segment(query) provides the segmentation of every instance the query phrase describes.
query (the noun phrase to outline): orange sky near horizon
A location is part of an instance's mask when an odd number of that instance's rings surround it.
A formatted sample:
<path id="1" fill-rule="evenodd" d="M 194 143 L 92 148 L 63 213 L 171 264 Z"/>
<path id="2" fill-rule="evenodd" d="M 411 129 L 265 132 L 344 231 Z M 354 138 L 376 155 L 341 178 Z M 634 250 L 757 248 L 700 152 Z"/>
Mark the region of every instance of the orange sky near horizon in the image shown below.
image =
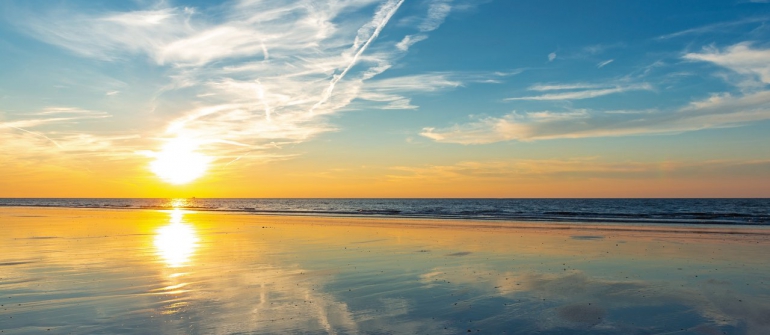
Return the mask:
<path id="1" fill-rule="evenodd" d="M 533 198 L 632 197 L 769 197 L 770 180 L 761 177 L 762 165 L 754 170 L 744 164 L 732 165 L 727 162 L 713 162 L 701 165 L 608 163 L 592 159 L 566 161 L 560 160 L 469 162 L 447 165 L 407 167 L 403 166 L 348 166 L 341 164 L 315 163 L 301 157 L 267 164 L 222 167 L 216 164 L 202 177 L 187 184 L 176 185 L 165 182 L 151 171 L 145 159 L 99 163 L 72 162 L 73 165 L 49 165 L 44 162 L 34 166 L 18 167 L 0 166 L 0 197 L 67 197 L 226 198 L 287 198 L 424 197 Z"/>

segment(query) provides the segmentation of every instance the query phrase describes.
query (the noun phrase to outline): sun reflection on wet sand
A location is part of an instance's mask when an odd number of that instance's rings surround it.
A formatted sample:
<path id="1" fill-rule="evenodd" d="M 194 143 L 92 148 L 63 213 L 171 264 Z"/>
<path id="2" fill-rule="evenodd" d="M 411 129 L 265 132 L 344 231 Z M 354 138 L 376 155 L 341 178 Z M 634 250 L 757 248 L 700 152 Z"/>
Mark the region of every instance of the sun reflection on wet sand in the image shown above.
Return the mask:
<path id="1" fill-rule="evenodd" d="M 170 223 L 157 229 L 154 242 L 157 253 L 169 267 L 177 268 L 188 264 L 191 258 L 198 246 L 198 238 L 197 233 L 193 226 L 183 222 L 184 211 L 178 208 L 170 211 Z"/>

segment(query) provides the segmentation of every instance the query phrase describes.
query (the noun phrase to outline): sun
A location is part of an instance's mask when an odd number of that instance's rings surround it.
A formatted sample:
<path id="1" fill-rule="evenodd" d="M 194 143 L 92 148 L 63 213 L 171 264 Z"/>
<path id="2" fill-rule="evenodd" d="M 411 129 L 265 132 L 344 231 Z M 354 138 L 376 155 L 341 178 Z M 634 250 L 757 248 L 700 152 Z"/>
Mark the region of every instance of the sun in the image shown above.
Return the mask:
<path id="1" fill-rule="evenodd" d="M 160 152 L 154 153 L 155 160 L 150 165 L 150 170 L 163 180 L 172 184 L 185 184 L 199 178 L 205 174 L 212 159 L 209 157 L 196 151 L 199 146 L 199 142 L 185 137 L 177 137 L 165 143 Z"/>

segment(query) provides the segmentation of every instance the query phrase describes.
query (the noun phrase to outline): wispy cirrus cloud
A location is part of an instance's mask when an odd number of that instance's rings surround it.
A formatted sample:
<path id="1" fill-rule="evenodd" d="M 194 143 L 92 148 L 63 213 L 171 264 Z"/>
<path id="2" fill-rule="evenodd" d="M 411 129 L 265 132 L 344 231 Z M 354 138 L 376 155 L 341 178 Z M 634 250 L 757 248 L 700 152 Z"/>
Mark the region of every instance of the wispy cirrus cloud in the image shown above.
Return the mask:
<path id="1" fill-rule="evenodd" d="M 459 87 L 465 78 L 448 74 L 426 74 L 380 80 L 376 77 L 389 69 L 414 45 L 440 26 L 455 7 L 454 0 L 430 0 L 409 27 L 400 28 L 413 31 L 400 39 L 379 40 L 380 35 L 405 2 L 401 0 L 358 0 L 331 2 L 297 0 L 278 3 L 261 1 L 237 0 L 199 12 L 196 8 L 169 6 L 166 2 L 138 10 L 119 12 L 70 11 L 65 9 L 43 13 L 24 13 L 16 24 L 33 37 L 85 57 L 111 62 L 135 62 L 144 60 L 166 71 L 169 81 L 154 99 L 163 100 L 170 96 L 187 96 L 184 108 L 161 111 L 169 117 L 166 129 L 148 130 L 143 136 L 163 139 L 181 135 L 198 139 L 203 149 L 222 158 L 221 162 L 230 162 L 251 152 L 279 148 L 284 144 L 299 142 L 338 128 L 328 122 L 328 115 L 353 108 L 353 101 L 387 109 L 414 109 L 410 95 Z M 488 74 L 489 79 L 500 78 L 495 74 Z"/>
<path id="2" fill-rule="evenodd" d="M 462 85 L 463 81 L 451 74 L 439 73 L 406 76 L 376 80 L 365 86 L 364 90 L 360 93 L 359 98 L 365 100 L 376 102 L 383 102 L 387 104 L 380 108 L 389 109 L 415 109 L 419 107 L 411 104 L 411 99 L 407 97 L 410 93 L 421 92 L 426 93 L 439 91 L 458 87 Z"/>
<path id="3" fill-rule="evenodd" d="M 350 50 L 352 55 L 350 61 L 338 75 L 334 75 L 331 80 L 328 87 L 323 93 L 321 99 L 309 110 L 312 112 L 330 99 L 335 86 L 351 69 L 356 64 L 363 53 L 377 37 L 398 8 L 403 4 L 404 0 L 391 1 L 382 5 L 375 15 L 375 18 L 369 23 L 360 28 L 357 35 L 354 43 Z M 375 76 L 391 66 L 388 64 L 379 64 L 364 73 L 363 79 L 368 79 Z"/>
<path id="4" fill-rule="evenodd" d="M 731 46 L 723 50 L 717 48 L 712 46 L 704 48 L 703 52 L 697 53 L 688 53 L 683 56 L 684 59 L 695 61 L 708 62 L 731 70 L 735 72 L 752 78 L 759 81 L 764 84 L 770 84 L 770 53 L 770 49 L 763 49 L 753 48 L 751 42 L 743 42 Z"/>
<path id="5" fill-rule="evenodd" d="M 573 100 L 588 99 L 602 96 L 630 91 L 645 90 L 653 90 L 652 86 L 646 83 L 636 84 L 619 84 L 615 85 L 599 84 L 585 84 L 579 83 L 577 84 L 540 84 L 532 86 L 529 90 L 540 91 L 561 91 L 556 93 L 549 93 L 532 96 L 506 98 L 505 101 L 528 100 Z"/>
<path id="6" fill-rule="evenodd" d="M 536 84 L 529 87 L 528 90 L 535 91 L 552 91 L 571 90 L 575 90 L 596 89 L 606 87 L 606 85 L 585 83 L 571 83 L 567 84 Z"/>
<path id="7" fill-rule="evenodd" d="M 703 100 L 696 101 L 687 106 L 674 111 L 654 110 L 616 110 L 606 111 L 584 110 L 574 110 L 562 112 L 544 111 L 521 113 L 514 112 L 501 117 L 486 117 L 466 124 L 440 129 L 428 127 L 423 129 L 421 135 L 440 142 L 467 144 L 481 144 L 512 140 L 527 141 L 552 139 L 602 137 L 654 134 L 665 134 L 719 127 L 737 126 L 754 121 L 770 119 L 770 91 L 745 96 L 719 95 Z"/>
<path id="8" fill-rule="evenodd" d="M 412 105 L 410 96 L 417 94 L 426 94 L 442 92 L 460 87 L 469 84 L 498 84 L 503 82 L 508 78 L 519 74 L 525 70 L 517 69 L 512 71 L 490 73 L 482 72 L 436 72 L 402 76 L 382 79 L 374 79 L 367 82 L 359 94 L 357 99 L 373 102 L 384 102 L 387 103 L 376 107 L 385 109 L 417 109 L 419 106 Z M 357 108 L 355 105 L 348 108 Z"/>
<path id="9" fill-rule="evenodd" d="M 425 18 L 418 27 L 421 32 L 429 32 L 437 29 L 441 25 L 452 10 L 452 0 L 434 0 L 429 3 L 428 13 Z"/>
<path id="10" fill-rule="evenodd" d="M 21 161 L 27 159 L 35 161 L 62 161 L 68 155 L 79 157 L 99 155 L 113 159 L 124 157 L 131 154 L 131 149 L 125 147 L 116 150 L 114 144 L 119 143 L 125 144 L 137 139 L 139 135 L 126 133 L 105 135 L 91 134 L 76 129 L 83 122 L 94 122 L 112 116 L 103 112 L 86 110 L 69 107 L 48 107 L 39 111 L 30 113 L 21 118 L 16 116 L 10 121 L 7 117 L 0 118 L 0 143 L 3 149 L 0 155 L 8 163 Z M 66 126 L 73 129 L 67 130 L 61 126 Z"/>
<path id="11" fill-rule="evenodd" d="M 424 128 L 420 135 L 441 142 L 467 144 L 480 144 L 514 140 L 523 141 L 568 138 L 577 138 L 677 133 L 703 129 L 738 126 L 757 121 L 770 119 L 770 90 L 756 89 L 748 92 L 712 94 L 709 98 L 696 100 L 682 107 L 670 109 L 630 110 L 602 110 L 580 109 L 557 111 L 512 112 L 501 117 L 480 117 L 468 123 L 440 129 L 432 127 Z M 686 53 L 683 59 L 710 63 L 760 81 L 764 84 L 770 82 L 770 65 L 767 61 L 770 51 L 752 48 L 750 44 L 740 43 L 722 50 L 708 48 L 700 53 Z M 514 100 L 562 100 L 586 98 L 621 92 L 622 88 L 603 88 L 599 85 L 583 83 L 568 84 L 541 84 L 530 87 L 530 90 L 545 92 L 558 91 L 537 96 L 518 98 Z M 651 89 L 643 84 L 634 89 Z"/>
<path id="12" fill-rule="evenodd" d="M 614 62 L 614 59 L 608 59 L 610 60 L 603 61 L 597 64 L 597 68 L 601 68 L 608 65 L 613 62 Z"/>
<path id="13" fill-rule="evenodd" d="M 427 15 L 420 20 L 414 20 L 419 22 L 418 27 L 419 33 L 407 35 L 395 46 L 402 51 L 406 51 L 413 45 L 428 38 L 427 32 L 428 33 L 437 29 L 445 20 L 452 10 L 453 0 L 431 0 L 428 5 Z"/>
<path id="14" fill-rule="evenodd" d="M 595 157 L 575 157 L 573 158 L 500 160 L 486 161 L 465 161 L 447 165 L 399 166 L 390 169 L 395 172 L 389 175 L 390 180 L 415 180 L 446 183 L 456 181 L 470 182 L 477 181 L 496 181 L 551 180 L 555 178 L 604 179 L 635 179 L 658 178 L 662 172 L 670 176 L 723 176 L 727 175 L 752 176 L 770 176 L 770 160 L 725 160 L 652 162 L 630 161 L 608 161 Z"/>
<path id="15" fill-rule="evenodd" d="M 417 43 L 426 39 L 427 39 L 427 35 L 419 34 L 421 35 L 408 35 L 406 36 L 398 43 L 396 45 L 397 48 L 402 51 L 406 51 L 413 45 Z"/>
<path id="16" fill-rule="evenodd" d="M 733 21 L 721 22 L 684 30 L 664 35 L 657 37 L 658 40 L 664 40 L 682 37 L 692 35 L 697 35 L 716 32 L 726 32 L 736 27 L 753 24 L 763 24 L 768 21 L 770 17 L 764 16 L 757 16 Z"/>
<path id="17" fill-rule="evenodd" d="M 12 120 L 3 121 L 4 118 L 0 118 L 0 129 L 5 128 L 31 128 L 54 124 L 70 123 L 70 124 L 85 120 L 101 119 L 110 117 L 112 116 L 104 112 L 87 110 L 69 107 L 47 107 L 40 111 L 25 114 L 23 118 L 14 117 Z"/>

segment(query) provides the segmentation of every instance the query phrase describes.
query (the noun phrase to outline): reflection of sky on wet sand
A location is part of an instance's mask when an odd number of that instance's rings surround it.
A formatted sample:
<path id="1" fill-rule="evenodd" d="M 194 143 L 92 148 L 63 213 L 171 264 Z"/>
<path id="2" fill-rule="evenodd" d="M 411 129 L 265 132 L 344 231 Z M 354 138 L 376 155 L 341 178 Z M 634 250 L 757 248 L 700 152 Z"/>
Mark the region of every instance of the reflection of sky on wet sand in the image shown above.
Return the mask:
<path id="1" fill-rule="evenodd" d="M 397 228 L 373 219 L 298 218 L 171 211 L 142 211 L 0 208 L 1 233 L 0 280 L 0 331 L 11 334 L 36 334 L 49 329 L 54 333 L 213 334 L 248 333 L 411 333 L 450 334 L 468 331 L 490 333 L 601 334 L 673 333 L 690 334 L 770 334 L 770 267 L 763 256 L 770 250 L 768 235 L 690 234 L 653 231 L 498 229 L 487 227 L 438 229 L 402 225 Z"/>

